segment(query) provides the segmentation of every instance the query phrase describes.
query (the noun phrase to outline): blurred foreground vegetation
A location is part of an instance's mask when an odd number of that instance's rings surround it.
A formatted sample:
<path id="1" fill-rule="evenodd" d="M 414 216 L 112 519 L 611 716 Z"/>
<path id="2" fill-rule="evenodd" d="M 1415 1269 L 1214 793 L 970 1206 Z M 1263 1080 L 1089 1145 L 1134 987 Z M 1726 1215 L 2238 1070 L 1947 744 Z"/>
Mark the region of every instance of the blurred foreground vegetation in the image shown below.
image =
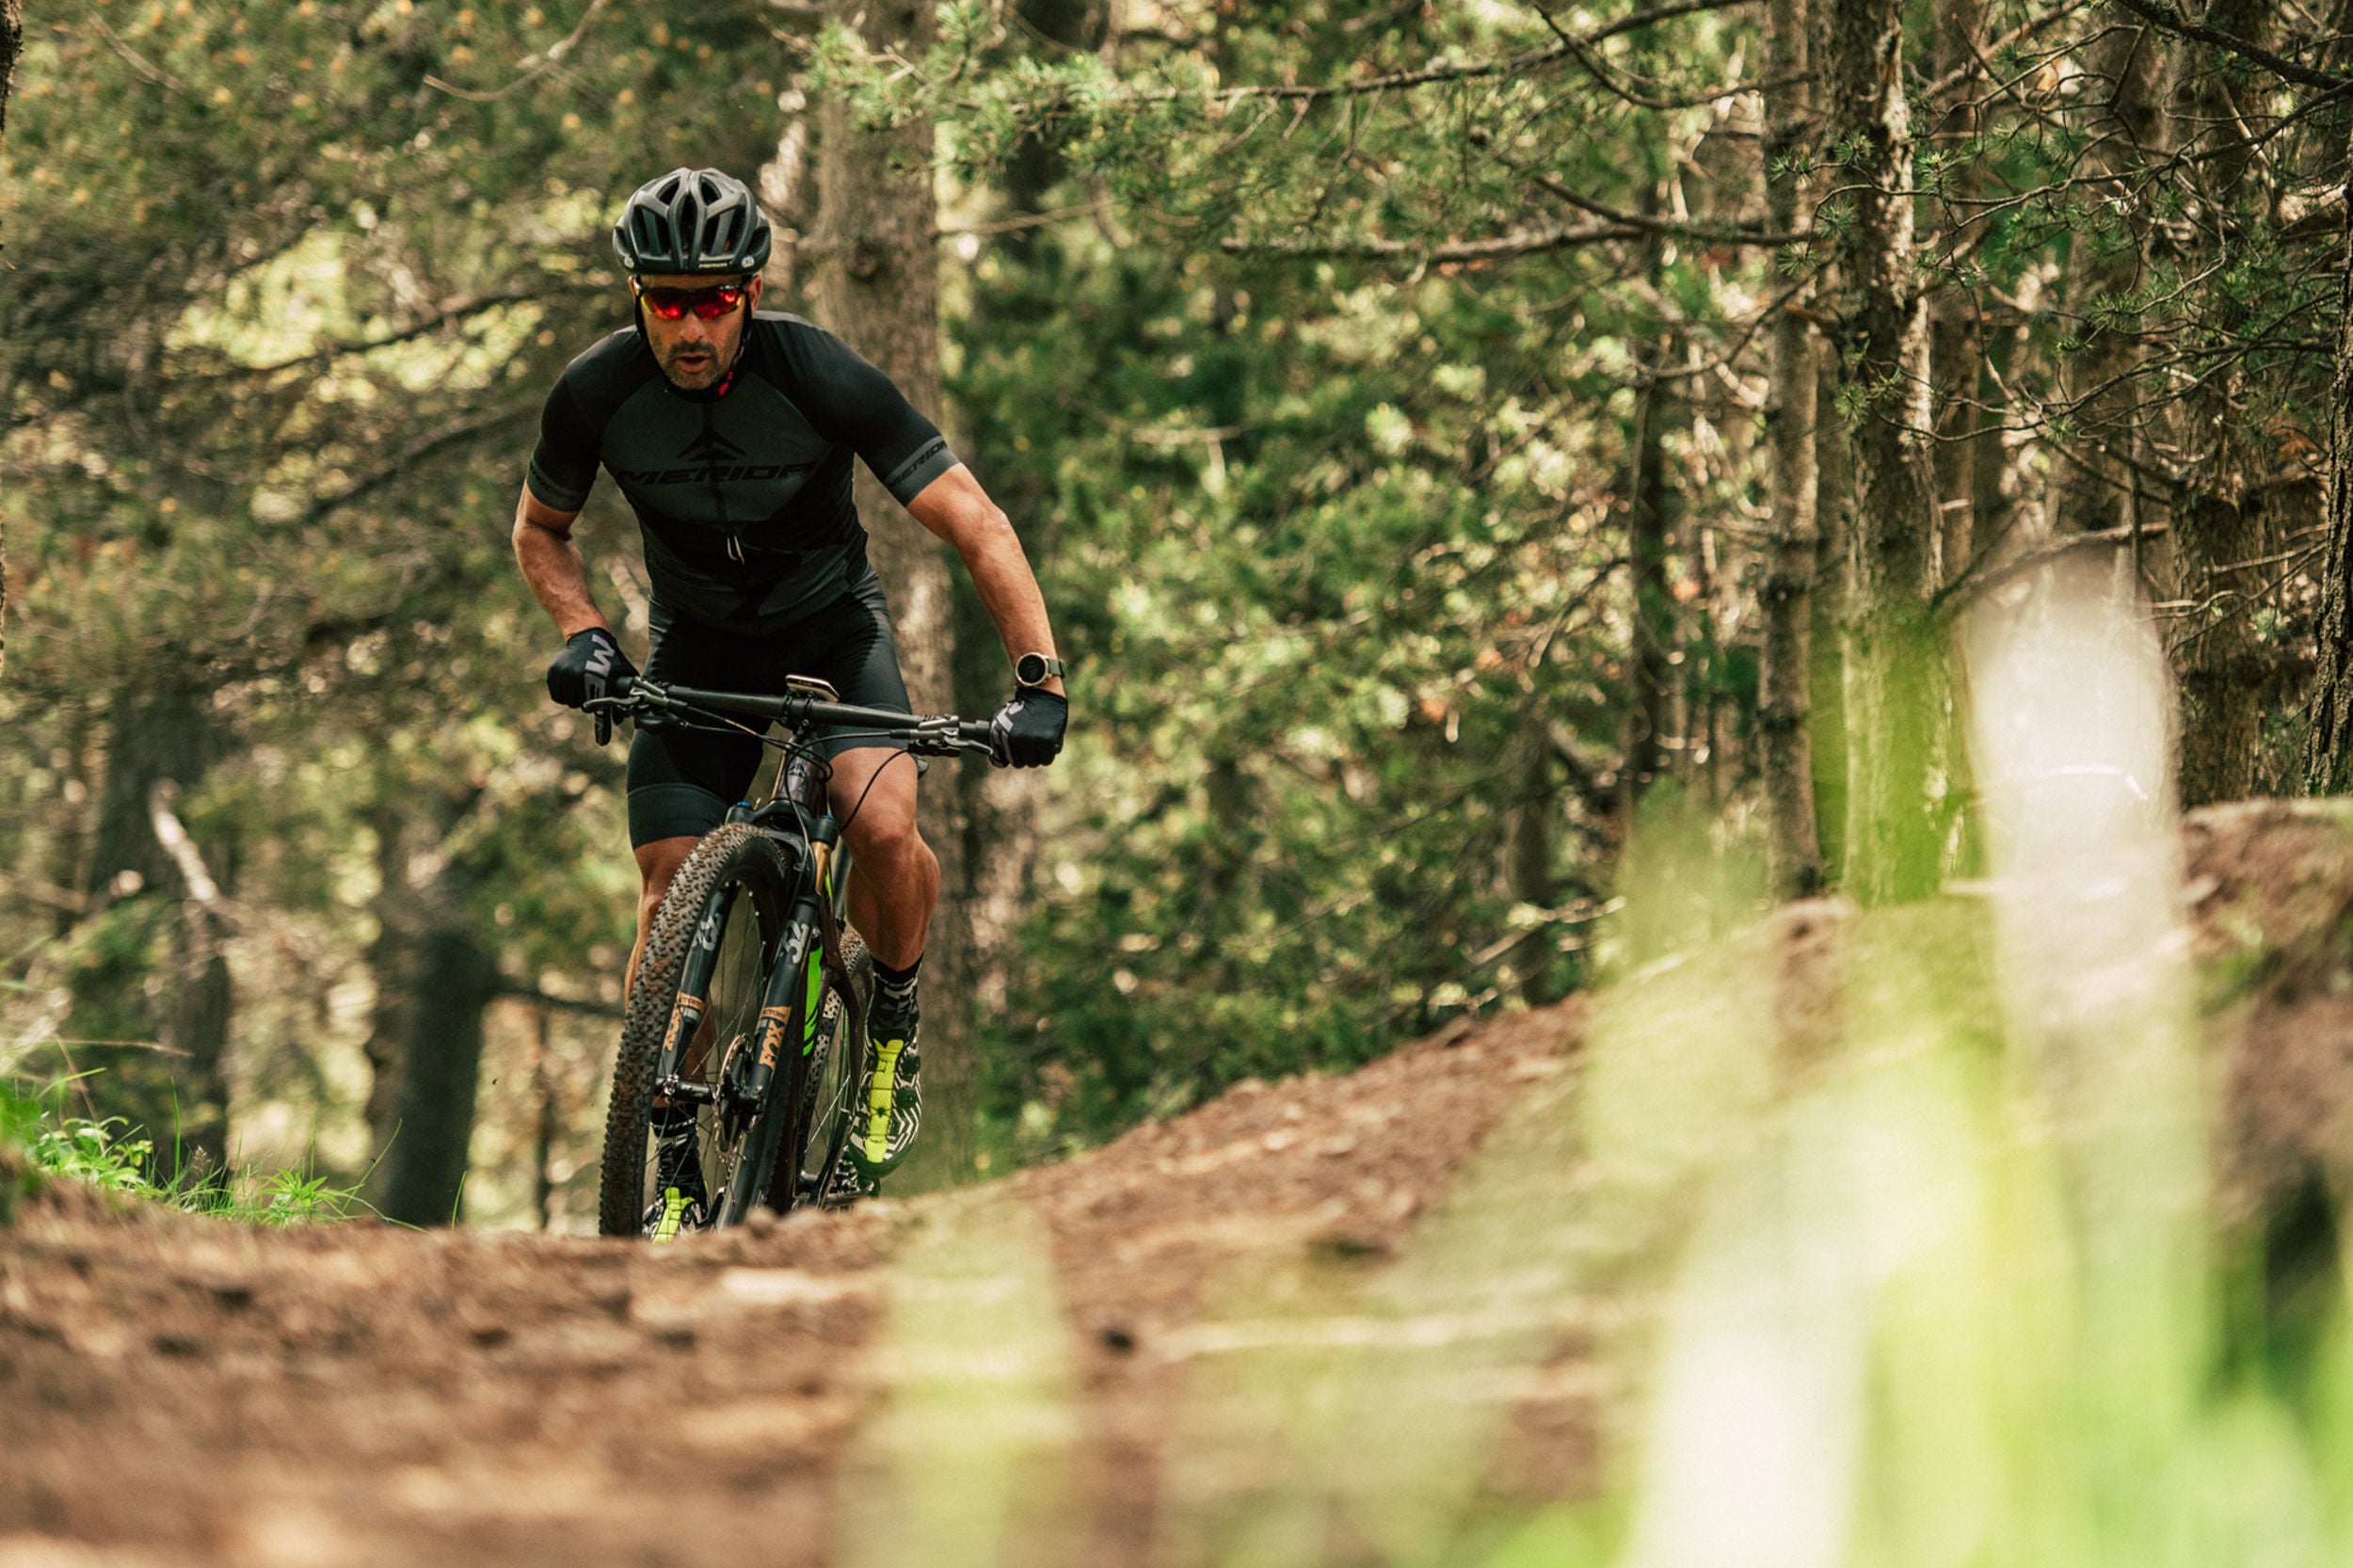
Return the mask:
<path id="1" fill-rule="evenodd" d="M 2260 1050 L 2248 1022 L 2299 1006 L 2275 924 L 2284 898 L 2246 872 L 2280 856 L 2335 864 L 2329 898 L 2344 900 L 2347 816 L 2313 817 L 2243 859 L 2240 842 L 2198 868 L 2219 885 L 2199 924 L 2122 960 L 2073 963 L 2049 990 L 2031 952 L 2058 924 L 2091 950 L 2175 916 L 2129 890 L 2137 848 L 2109 843 L 2110 888 L 2039 913 L 2001 888 L 1892 909 L 1801 903 L 1726 941 L 1698 944 L 1594 993 L 1563 1071 L 1538 1076 L 1395 1256 L 1269 1242 L 1204 1286 L 1201 1320 L 1140 1332 L 1176 1386 L 1152 1515 L 1165 1561 L 1235 1568 L 1373 1563 L 1414 1568 L 1716 1568 L 1721 1565 L 2338 1563 L 2353 1548 L 2353 1328 L 2341 1236 L 2295 1204 L 2249 1204 L 2252 1174 L 2280 1165 L 2288 1188 L 2326 1177 L 2327 1150 L 2267 1143 L 2260 1103 L 2297 1073 Z M 889 1417 L 864 1435 L 852 1496 L 922 1520 L 922 1539 L 1016 1545 L 1024 1560 L 1054 1560 L 1093 1507 L 1088 1396 L 1066 1368 L 1085 1354 L 1038 1268 L 1018 1189 L 994 1189 L 935 1214 L 896 1262 L 891 1336 L 875 1365 L 904 1368 Z M 1712 869 L 1695 860 L 1656 867 L 1629 899 L 1704 902 Z M 2307 1085 L 2338 1117 L 2353 1090 Z"/>

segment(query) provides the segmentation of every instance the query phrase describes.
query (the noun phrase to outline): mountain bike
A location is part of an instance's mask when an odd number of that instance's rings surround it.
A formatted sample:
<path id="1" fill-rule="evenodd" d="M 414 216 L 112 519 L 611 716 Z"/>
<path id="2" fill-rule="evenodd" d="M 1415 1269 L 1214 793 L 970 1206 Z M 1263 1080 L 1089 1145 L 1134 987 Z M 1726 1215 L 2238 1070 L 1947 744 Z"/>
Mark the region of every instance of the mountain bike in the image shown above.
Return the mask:
<path id="1" fill-rule="evenodd" d="M 590 705 L 600 729 L 615 720 L 753 734 L 782 754 L 769 799 L 739 803 L 696 845 L 662 899 L 629 997 L 606 1121 L 598 1210 L 601 1234 L 667 1240 L 685 1230 L 739 1224 L 762 1202 L 776 1212 L 834 1200 L 834 1176 L 848 1144 L 867 1068 L 866 1014 L 872 963 L 847 921 L 848 853 L 825 798 L 831 768 L 818 743 L 849 735 L 901 744 L 918 757 L 978 751 L 996 757 L 986 723 L 844 705 L 825 681 L 794 677 L 782 696 L 718 692 L 637 680 L 617 696 Z"/>

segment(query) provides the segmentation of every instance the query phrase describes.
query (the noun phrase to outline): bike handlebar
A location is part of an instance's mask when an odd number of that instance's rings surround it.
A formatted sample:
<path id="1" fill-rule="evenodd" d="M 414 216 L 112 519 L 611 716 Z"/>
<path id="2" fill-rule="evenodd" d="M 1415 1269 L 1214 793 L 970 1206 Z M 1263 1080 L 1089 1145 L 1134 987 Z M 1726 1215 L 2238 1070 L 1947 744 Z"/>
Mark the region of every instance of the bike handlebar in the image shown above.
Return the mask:
<path id="1" fill-rule="evenodd" d="M 661 686 L 642 677 L 624 680 L 617 696 L 594 700 L 585 706 L 603 728 L 616 716 L 640 718 L 695 710 L 747 712 L 777 720 L 795 729 L 813 725 L 872 730 L 880 738 L 904 742 L 911 752 L 936 756 L 975 751 L 987 754 L 995 765 L 1007 766 L 1007 759 L 1000 755 L 988 721 L 966 721 L 953 714 L 927 716 L 829 701 L 807 694 L 792 693 L 776 696 L 712 691 L 677 685 Z"/>

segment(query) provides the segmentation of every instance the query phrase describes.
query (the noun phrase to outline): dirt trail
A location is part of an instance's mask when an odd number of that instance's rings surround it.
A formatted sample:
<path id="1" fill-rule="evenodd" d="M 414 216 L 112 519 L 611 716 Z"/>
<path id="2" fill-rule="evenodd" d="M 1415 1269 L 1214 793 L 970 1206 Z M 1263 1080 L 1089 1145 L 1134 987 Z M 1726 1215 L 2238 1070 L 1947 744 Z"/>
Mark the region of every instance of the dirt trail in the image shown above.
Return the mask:
<path id="1" fill-rule="evenodd" d="M 1865 917 L 1834 902 L 1789 906 L 1728 949 L 1677 957 L 1592 1002 L 1455 1029 L 1347 1077 L 1252 1085 L 1080 1159 L 962 1193 L 824 1215 L 666 1246 L 346 1225 L 270 1234 L 156 1211 L 119 1214 L 87 1192 L 34 1203 L 0 1239 L 0 1568 L 105 1564 L 956 1564 L 1188 1568 L 1194 1563 L 1482 1561 L 1535 1501 L 1593 1494 L 1651 1326 L 1688 1200 L 1738 1122 L 1684 1118 L 1672 1090 L 1741 1037 L 1766 1048 L 1740 1094 L 1800 1091 L 1840 1070 L 1842 1021 L 1925 1004 L 1996 1013 L 1984 904 L 1970 896 Z M 2353 1190 L 2345 1130 L 2353 1128 L 2353 804 L 2257 803 L 2194 813 L 2185 826 L 2185 894 L 2210 1043 L 2220 1217 L 2246 1236 L 2286 1205 Z"/>
<path id="2" fill-rule="evenodd" d="M 90 1197 L 34 1203 L 0 1239 L 0 1568 L 36 1564 L 778 1563 L 904 1560 L 869 1539 L 842 1547 L 862 1501 L 955 1481 L 1011 1493 L 1004 1560 L 1138 1564 L 1169 1555 L 1164 1495 L 1172 1430 L 1198 1428 L 1197 1370 L 1253 1340 L 1204 1320 L 1238 1290 L 1390 1258 L 1506 1109 L 1559 1088 L 1576 1013 L 1561 1008 L 1450 1032 L 1347 1077 L 1253 1085 L 1082 1158 L 951 1199 L 881 1205 L 664 1247 L 498 1234 L 411 1233 L 366 1224 L 272 1233 L 154 1212 L 123 1217 Z M 1559 1381 L 1495 1396 L 1520 1414 L 1519 1474 L 1554 1485 L 1581 1472 L 1593 1447 L 1578 1384 Z M 1026 1292 L 1048 1305 L 1037 1365 L 1052 1367 L 1029 1438 L 991 1387 L 993 1346 L 952 1343 Z M 948 1496 L 930 1544 L 936 1550 L 991 1502 Z M 958 1262 L 954 1237 L 1004 1236 Z M 916 1418 L 947 1387 L 943 1430 Z"/>

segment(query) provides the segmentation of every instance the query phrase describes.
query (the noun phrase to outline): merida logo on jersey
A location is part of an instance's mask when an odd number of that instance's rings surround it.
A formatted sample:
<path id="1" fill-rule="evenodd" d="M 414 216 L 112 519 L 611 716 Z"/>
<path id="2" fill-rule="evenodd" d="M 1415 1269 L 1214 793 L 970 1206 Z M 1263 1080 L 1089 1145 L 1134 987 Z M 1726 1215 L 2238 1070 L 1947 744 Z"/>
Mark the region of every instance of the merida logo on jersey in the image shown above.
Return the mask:
<path id="1" fill-rule="evenodd" d="M 744 450 L 714 431 L 706 431 L 688 443 L 678 456 L 690 466 L 636 470 L 614 470 L 615 476 L 619 482 L 648 485 L 705 484 L 762 481 L 781 478 L 816 466 L 812 463 L 739 465 L 731 460 L 743 457 Z"/>

